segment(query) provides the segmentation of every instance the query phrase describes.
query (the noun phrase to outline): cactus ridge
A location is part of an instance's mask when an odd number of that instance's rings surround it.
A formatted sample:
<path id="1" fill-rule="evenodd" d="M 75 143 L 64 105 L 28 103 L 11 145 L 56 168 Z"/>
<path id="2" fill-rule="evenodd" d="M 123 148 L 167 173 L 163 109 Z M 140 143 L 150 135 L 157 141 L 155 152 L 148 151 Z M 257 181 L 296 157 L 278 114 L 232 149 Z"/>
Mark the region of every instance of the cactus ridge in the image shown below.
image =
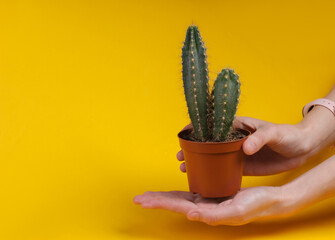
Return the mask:
<path id="1" fill-rule="evenodd" d="M 213 134 L 214 118 L 213 112 L 214 110 L 214 92 L 212 89 L 212 91 L 208 98 L 207 118 L 208 126 L 208 138 L 211 139 L 213 138 Z"/>

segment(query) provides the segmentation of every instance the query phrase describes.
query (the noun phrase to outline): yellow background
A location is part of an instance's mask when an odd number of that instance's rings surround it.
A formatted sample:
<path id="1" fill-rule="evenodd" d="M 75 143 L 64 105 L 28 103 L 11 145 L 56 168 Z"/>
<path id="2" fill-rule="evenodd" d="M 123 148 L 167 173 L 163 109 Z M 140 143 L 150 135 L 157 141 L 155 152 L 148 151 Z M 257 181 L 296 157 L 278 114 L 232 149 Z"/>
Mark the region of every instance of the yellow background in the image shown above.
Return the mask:
<path id="1" fill-rule="evenodd" d="M 183 93 L 181 75 L 181 49 L 187 28 L 192 22 L 198 25 L 207 47 L 211 82 L 223 67 L 233 67 L 239 75 L 242 83 L 242 93 L 238 115 L 249 116 L 279 123 L 296 123 L 302 119 L 301 110 L 304 104 L 325 95 L 335 82 L 335 3 L 330 1 L 122 1 L 0 1 L 0 239 L 171 239 L 283 239 L 328 239 L 335 234 L 335 200 L 328 200 L 305 211 L 292 218 L 237 227 L 211 227 L 201 223 L 189 222 L 184 216 L 160 210 L 144 210 L 132 203 L 132 197 L 148 190 L 187 190 L 186 176 L 180 172 L 176 154 L 179 149 L 177 134 L 189 121 Z M 244 177 L 243 186 L 280 185 L 296 177 L 311 166 L 304 169 L 268 177 Z M 324 155 L 314 160 L 325 159 Z"/>

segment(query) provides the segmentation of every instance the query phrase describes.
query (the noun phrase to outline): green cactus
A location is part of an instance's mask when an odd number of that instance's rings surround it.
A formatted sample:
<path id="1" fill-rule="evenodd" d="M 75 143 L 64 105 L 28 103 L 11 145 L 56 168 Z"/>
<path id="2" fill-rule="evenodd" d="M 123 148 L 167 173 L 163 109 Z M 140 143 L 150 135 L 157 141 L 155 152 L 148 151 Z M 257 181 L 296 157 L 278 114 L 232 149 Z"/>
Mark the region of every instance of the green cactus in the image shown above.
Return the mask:
<path id="1" fill-rule="evenodd" d="M 233 121 L 237 110 L 237 106 L 239 101 L 240 89 L 240 84 L 238 75 L 234 73 L 234 71 L 230 69 L 223 69 L 218 75 L 217 79 L 215 81 L 213 89 L 214 95 L 214 117 L 213 136 L 214 140 L 223 141 L 231 130 Z"/>
<path id="2" fill-rule="evenodd" d="M 200 35 L 198 27 L 191 25 L 187 31 L 186 38 L 182 49 L 183 81 L 184 91 L 189 114 L 193 127 L 194 137 L 199 141 L 224 141 L 232 129 L 232 124 L 236 113 L 240 91 L 240 84 L 238 75 L 232 69 L 223 69 L 215 81 L 212 91 L 211 93 L 209 89 L 208 76 L 208 69 L 206 49 Z"/>
<path id="3" fill-rule="evenodd" d="M 207 100 L 209 95 L 208 78 L 208 72 L 206 50 L 202 41 L 199 30 L 196 26 L 193 25 L 188 28 L 182 52 L 183 76 L 183 81 L 184 91 L 190 117 L 193 127 L 195 136 L 198 140 L 205 141 L 208 137 L 207 114 Z"/>

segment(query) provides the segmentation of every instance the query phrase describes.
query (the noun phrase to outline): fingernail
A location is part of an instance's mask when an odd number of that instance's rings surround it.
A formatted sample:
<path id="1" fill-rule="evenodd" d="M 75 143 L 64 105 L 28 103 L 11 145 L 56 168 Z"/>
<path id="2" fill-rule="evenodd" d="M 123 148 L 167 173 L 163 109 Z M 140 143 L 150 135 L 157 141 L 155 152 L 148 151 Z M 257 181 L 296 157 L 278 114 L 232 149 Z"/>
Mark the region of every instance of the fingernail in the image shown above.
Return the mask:
<path id="1" fill-rule="evenodd" d="M 194 212 L 196 213 L 192 213 L 189 215 L 189 219 L 192 220 L 199 220 L 200 215 L 198 214 L 200 213 Z"/>

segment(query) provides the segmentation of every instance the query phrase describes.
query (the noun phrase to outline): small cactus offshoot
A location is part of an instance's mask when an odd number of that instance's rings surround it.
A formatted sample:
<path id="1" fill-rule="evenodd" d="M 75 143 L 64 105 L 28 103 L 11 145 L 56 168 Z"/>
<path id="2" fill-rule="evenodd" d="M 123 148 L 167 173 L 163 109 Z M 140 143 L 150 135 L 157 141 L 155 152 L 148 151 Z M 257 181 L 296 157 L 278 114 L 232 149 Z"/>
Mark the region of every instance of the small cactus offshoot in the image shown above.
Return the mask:
<path id="1" fill-rule="evenodd" d="M 206 50 L 197 26 L 192 25 L 188 28 L 182 52 L 182 70 L 184 91 L 189 114 L 193 128 L 194 136 L 197 140 L 202 142 L 209 141 L 224 141 L 232 130 L 232 126 L 236 113 L 239 100 L 240 90 L 240 85 L 239 76 L 231 69 L 223 69 L 218 75 L 211 92 L 209 86 L 208 68 Z"/>

